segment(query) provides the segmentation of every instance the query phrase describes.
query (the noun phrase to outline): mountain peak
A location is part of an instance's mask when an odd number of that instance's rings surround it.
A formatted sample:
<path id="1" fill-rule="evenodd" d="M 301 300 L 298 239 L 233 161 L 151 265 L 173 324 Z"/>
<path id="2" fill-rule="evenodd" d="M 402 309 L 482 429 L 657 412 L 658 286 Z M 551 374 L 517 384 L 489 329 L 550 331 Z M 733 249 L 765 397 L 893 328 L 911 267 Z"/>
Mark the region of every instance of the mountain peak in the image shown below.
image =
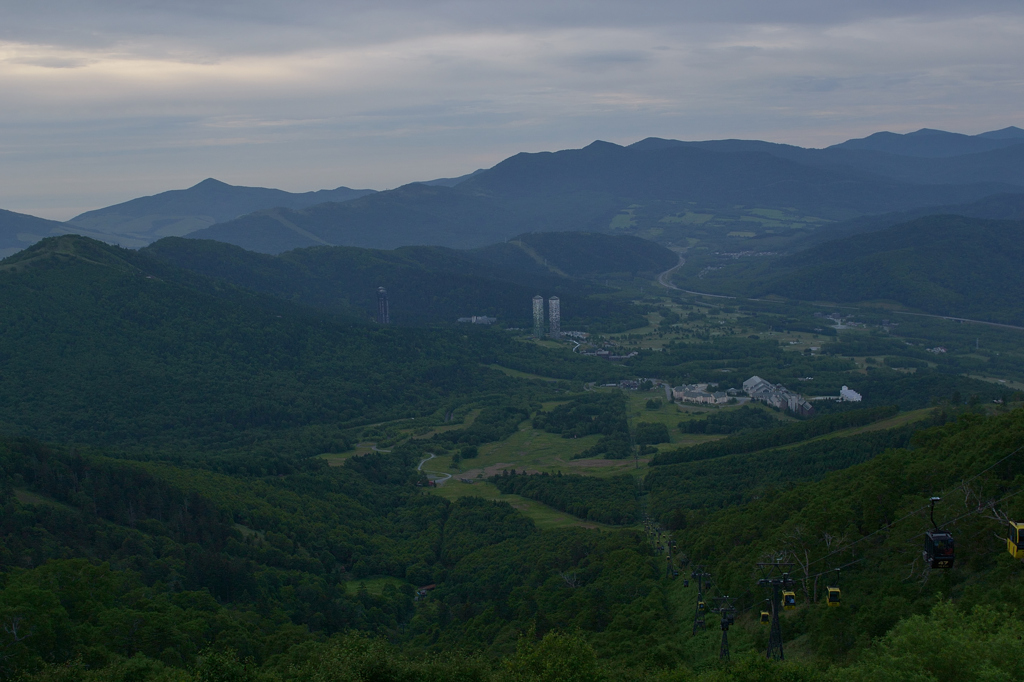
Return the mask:
<path id="1" fill-rule="evenodd" d="M 216 189 L 229 188 L 233 186 L 213 178 L 208 178 L 187 189 L 191 190 L 202 189 Z"/>
<path id="2" fill-rule="evenodd" d="M 916 136 L 921 137 L 921 136 L 950 135 L 962 135 L 957 133 L 953 133 L 937 129 L 926 128 L 922 128 L 918 130 L 907 134 L 906 137 Z"/>
<path id="3" fill-rule="evenodd" d="M 98 265 L 133 271 L 138 269 L 122 257 L 120 248 L 106 244 L 94 239 L 74 234 L 68 234 L 45 238 L 3 261 L 2 270 L 22 270 L 29 266 L 41 264 L 45 262 L 78 260 Z"/>
<path id="4" fill-rule="evenodd" d="M 1024 141 L 1024 129 L 1014 126 L 1010 126 L 1005 128 L 979 134 L 975 137 L 996 140 L 1020 140 Z"/>
<path id="5" fill-rule="evenodd" d="M 620 145 L 600 140 L 595 140 L 595 141 L 583 148 L 583 149 L 592 151 L 620 150 L 624 148 Z"/>

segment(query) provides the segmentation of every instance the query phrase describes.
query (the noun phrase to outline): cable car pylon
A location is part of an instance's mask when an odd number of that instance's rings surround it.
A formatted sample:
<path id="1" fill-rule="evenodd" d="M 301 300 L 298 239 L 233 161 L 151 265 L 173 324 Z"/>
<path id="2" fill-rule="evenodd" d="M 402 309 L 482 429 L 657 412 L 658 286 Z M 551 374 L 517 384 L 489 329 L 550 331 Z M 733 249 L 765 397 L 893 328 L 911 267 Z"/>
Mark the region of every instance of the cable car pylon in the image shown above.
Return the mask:
<path id="1" fill-rule="evenodd" d="M 736 611 L 734 605 L 735 599 L 727 596 L 714 597 L 717 606 L 711 610 L 714 613 L 720 614 L 721 618 L 720 626 L 722 631 L 722 637 L 720 649 L 720 660 L 726 660 L 730 658 L 728 638 L 728 629 L 734 622 Z"/>
<path id="2" fill-rule="evenodd" d="M 695 637 L 698 629 L 705 630 L 705 625 L 704 615 L 707 609 L 703 594 L 703 589 L 709 585 L 710 574 L 704 571 L 704 565 L 697 565 L 691 574 L 691 578 L 697 580 L 698 596 L 692 633 Z"/>
<path id="3" fill-rule="evenodd" d="M 776 563 L 758 563 L 757 566 L 763 576 L 758 582 L 758 586 L 767 587 L 770 591 L 770 607 L 771 621 L 769 639 L 766 657 L 773 660 L 784 660 L 784 655 L 779 612 L 782 606 L 782 596 L 783 590 L 787 591 L 794 586 L 794 581 L 789 574 L 789 569 L 795 564 L 775 562 Z"/>

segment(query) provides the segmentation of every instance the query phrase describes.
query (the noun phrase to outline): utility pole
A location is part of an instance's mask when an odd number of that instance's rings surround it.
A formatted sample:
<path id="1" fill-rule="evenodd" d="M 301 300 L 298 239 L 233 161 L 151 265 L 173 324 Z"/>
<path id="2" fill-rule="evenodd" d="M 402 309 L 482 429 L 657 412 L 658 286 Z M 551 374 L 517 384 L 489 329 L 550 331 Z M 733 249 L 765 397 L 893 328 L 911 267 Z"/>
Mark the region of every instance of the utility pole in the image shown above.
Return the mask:
<path id="1" fill-rule="evenodd" d="M 781 593 L 784 588 L 793 588 L 794 582 L 789 573 L 789 569 L 795 564 L 775 562 L 777 563 L 758 563 L 757 566 L 762 575 L 757 585 L 768 588 L 770 592 L 771 618 L 770 633 L 766 657 L 773 660 L 784 660 L 784 656 L 779 612 L 781 608 Z"/>
<path id="2" fill-rule="evenodd" d="M 666 577 L 671 578 L 672 576 L 673 565 L 672 560 L 672 551 L 675 544 L 675 540 L 670 538 L 666 543 L 668 551 L 667 558 L 667 572 Z"/>
<path id="3" fill-rule="evenodd" d="M 716 605 L 711 612 L 720 614 L 721 618 L 720 626 L 722 631 L 722 637 L 720 651 L 720 660 L 726 660 L 730 658 L 728 638 L 728 629 L 734 622 L 736 610 L 734 606 L 735 599 L 727 596 L 715 597 Z"/>
<path id="4" fill-rule="evenodd" d="M 696 635 L 698 628 L 704 631 L 705 627 L 704 612 L 706 608 L 703 595 L 703 589 L 710 585 L 710 574 L 704 571 L 705 565 L 697 565 L 691 574 L 691 578 L 697 580 L 698 593 L 692 634 Z"/>

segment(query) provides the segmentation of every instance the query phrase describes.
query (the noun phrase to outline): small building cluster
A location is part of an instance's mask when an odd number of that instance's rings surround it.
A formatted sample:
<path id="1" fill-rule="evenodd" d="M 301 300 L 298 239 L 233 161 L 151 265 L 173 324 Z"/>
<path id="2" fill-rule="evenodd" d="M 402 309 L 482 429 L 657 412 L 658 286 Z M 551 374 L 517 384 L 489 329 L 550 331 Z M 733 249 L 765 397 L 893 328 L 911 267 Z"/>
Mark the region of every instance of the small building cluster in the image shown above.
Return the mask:
<path id="1" fill-rule="evenodd" d="M 787 410 L 796 414 L 807 416 L 813 414 L 814 410 L 810 403 L 799 394 L 792 391 L 780 384 L 773 384 L 755 375 L 743 382 L 743 390 L 751 399 L 760 401 L 778 409 Z"/>
<path id="2" fill-rule="evenodd" d="M 473 316 L 458 318 L 458 323 L 465 323 L 489 325 L 494 323 L 497 321 L 497 317 L 480 316 Z"/>
<path id="3" fill-rule="evenodd" d="M 723 404 L 729 401 L 730 397 L 727 392 L 719 391 L 710 391 L 709 388 L 717 388 L 717 384 L 699 383 L 672 388 L 672 398 L 677 401 L 690 403 L 703 404 Z"/>

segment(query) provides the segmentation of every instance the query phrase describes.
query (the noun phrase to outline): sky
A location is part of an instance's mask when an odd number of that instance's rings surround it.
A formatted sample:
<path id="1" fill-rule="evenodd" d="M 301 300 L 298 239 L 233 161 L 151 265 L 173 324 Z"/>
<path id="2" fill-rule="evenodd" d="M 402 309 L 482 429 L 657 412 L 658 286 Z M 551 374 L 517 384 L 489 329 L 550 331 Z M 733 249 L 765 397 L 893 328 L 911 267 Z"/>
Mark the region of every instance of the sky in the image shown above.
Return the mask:
<path id="1" fill-rule="evenodd" d="M 385 189 L 420 180 L 462 175 L 517 153 L 582 147 L 596 139 L 625 144 L 651 136 L 689 140 L 747 137 L 819 148 L 882 130 L 909 132 L 926 127 L 973 134 L 1024 123 L 1024 7 L 1020 0 L 785 0 L 481 1 L 221 0 L 0 0 L 0 208 L 59 220 L 139 196 L 188 187 L 210 176 L 232 184 L 306 191 L 340 186 Z"/>

